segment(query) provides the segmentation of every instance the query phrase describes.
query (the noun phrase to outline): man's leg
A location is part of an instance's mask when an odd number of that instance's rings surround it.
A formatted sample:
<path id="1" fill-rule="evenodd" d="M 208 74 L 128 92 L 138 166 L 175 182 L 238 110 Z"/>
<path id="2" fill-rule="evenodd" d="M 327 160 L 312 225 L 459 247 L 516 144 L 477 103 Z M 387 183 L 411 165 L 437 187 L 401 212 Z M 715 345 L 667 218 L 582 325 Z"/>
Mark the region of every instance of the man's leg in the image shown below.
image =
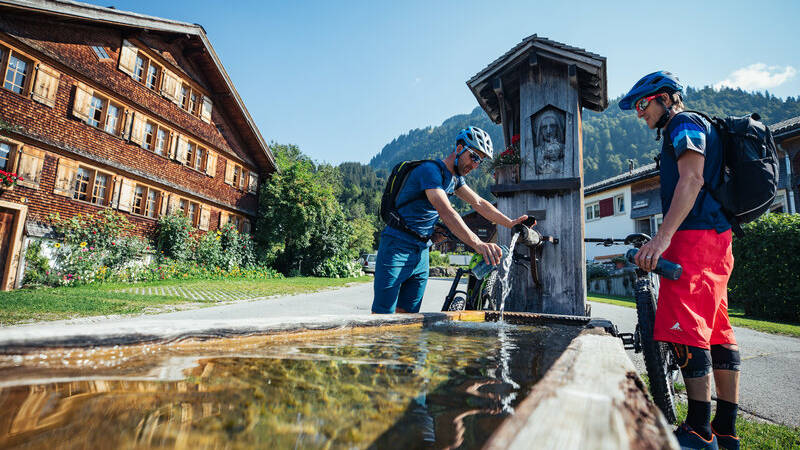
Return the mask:
<path id="1" fill-rule="evenodd" d="M 427 248 L 420 252 L 412 274 L 403 284 L 398 295 L 398 305 L 397 312 L 418 313 L 425 290 L 429 273 L 429 252 Z"/>
<path id="2" fill-rule="evenodd" d="M 409 259 L 416 261 L 413 256 L 418 250 L 406 248 L 409 246 L 398 239 L 384 235 L 381 240 L 376 260 L 375 274 L 373 286 L 374 296 L 372 307 L 372 313 L 383 314 L 390 314 L 394 313 L 401 287 L 408 277 L 412 274 L 415 262 L 409 262 Z"/>
<path id="3" fill-rule="evenodd" d="M 721 447 L 729 449 L 737 449 L 739 444 L 736 429 L 736 422 L 738 411 L 739 377 L 740 356 L 738 350 L 738 346 L 734 344 L 712 345 L 711 351 L 714 368 L 714 377 L 717 395 L 717 406 L 714 419 L 711 424 L 714 433 L 719 437 Z"/>
<path id="4" fill-rule="evenodd" d="M 712 439 L 712 432 L 710 424 L 711 414 L 711 375 L 712 363 L 710 350 L 703 348 L 672 343 L 672 345 L 685 382 L 688 400 L 688 408 L 686 422 L 699 436 L 706 440 Z"/>

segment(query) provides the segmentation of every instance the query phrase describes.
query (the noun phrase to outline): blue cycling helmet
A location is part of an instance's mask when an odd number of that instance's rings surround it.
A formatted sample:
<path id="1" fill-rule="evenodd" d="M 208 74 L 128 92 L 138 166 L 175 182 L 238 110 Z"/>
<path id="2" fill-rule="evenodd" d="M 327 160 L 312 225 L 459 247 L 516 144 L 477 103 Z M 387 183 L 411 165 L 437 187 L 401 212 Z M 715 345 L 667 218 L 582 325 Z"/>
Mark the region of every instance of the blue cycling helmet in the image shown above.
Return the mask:
<path id="1" fill-rule="evenodd" d="M 477 127 L 470 126 L 460 131 L 456 138 L 456 147 L 461 141 L 468 147 L 483 153 L 487 158 L 492 159 L 493 157 L 493 147 L 491 138 L 487 132 Z M 462 149 L 463 152 L 466 149 Z"/>
<path id="2" fill-rule="evenodd" d="M 657 71 L 642 77 L 618 103 L 621 110 L 630 110 L 634 108 L 634 103 L 641 98 L 654 94 L 660 91 L 669 93 L 678 92 L 683 92 L 683 87 L 678 77 L 667 71 Z"/>

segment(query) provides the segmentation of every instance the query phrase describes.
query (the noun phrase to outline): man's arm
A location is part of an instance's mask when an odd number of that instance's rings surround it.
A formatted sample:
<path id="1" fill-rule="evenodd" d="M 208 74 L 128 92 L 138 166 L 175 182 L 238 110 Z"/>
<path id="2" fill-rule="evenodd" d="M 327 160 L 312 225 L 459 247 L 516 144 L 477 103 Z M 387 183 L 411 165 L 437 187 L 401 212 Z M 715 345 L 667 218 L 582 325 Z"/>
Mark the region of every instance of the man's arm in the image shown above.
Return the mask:
<path id="1" fill-rule="evenodd" d="M 475 211 L 485 218 L 493 223 L 499 224 L 511 228 L 515 225 L 522 222 L 528 218 L 528 215 L 523 215 L 514 220 L 510 219 L 496 208 L 488 201 L 481 197 L 465 184 L 454 192 L 457 196 L 472 206 Z"/>
<path id="2" fill-rule="evenodd" d="M 500 247 L 495 244 L 482 242 L 479 237 L 468 228 L 461 217 L 453 208 L 444 190 L 436 188 L 425 190 L 427 198 L 437 211 L 441 219 L 450 231 L 463 242 L 471 247 L 478 253 L 482 255 L 485 261 L 489 261 L 493 265 L 499 264 L 502 253 Z"/>
<path id="3" fill-rule="evenodd" d="M 660 256 L 669 246 L 674 234 L 690 212 L 704 183 L 703 171 L 705 159 L 703 155 L 695 151 L 687 150 L 679 158 L 677 163 L 678 167 L 679 177 L 668 212 L 659 230 L 650 242 L 644 245 L 636 255 L 635 262 L 644 270 L 650 271 L 654 269 Z"/>

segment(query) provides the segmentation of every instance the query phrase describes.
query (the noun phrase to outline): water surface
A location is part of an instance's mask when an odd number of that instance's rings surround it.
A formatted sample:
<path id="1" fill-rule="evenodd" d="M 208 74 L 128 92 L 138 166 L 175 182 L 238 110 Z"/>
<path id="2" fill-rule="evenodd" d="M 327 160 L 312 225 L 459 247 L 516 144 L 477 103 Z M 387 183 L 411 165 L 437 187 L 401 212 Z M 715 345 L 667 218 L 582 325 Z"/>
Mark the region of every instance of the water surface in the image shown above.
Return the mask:
<path id="1" fill-rule="evenodd" d="M 545 372 L 579 330 L 572 327 L 529 327 L 490 323 L 450 323 L 425 328 L 399 327 L 293 341 L 277 341 L 273 338 L 256 338 L 175 345 L 115 347 L 110 349 L 66 350 L 0 357 L 0 448 L 457 448 L 479 448 Z"/>

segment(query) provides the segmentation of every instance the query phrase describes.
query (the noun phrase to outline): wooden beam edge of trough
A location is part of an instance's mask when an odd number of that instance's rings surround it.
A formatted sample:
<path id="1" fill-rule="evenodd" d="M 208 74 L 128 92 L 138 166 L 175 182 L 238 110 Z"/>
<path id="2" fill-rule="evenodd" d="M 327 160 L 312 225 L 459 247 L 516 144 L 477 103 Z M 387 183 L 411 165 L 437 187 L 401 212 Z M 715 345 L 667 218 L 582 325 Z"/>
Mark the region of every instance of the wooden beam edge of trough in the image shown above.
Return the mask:
<path id="1" fill-rule="evenodd" d="M 516 409 L 515 413 L 504 421 L 484 446 L 484 450 L 541 448 L 546 449 L 679 449 L 677 441 L 662 414 L 647 396 L 645 387 L 618 339 L 600 330 L 585 330 L 575 339 Z"/>

